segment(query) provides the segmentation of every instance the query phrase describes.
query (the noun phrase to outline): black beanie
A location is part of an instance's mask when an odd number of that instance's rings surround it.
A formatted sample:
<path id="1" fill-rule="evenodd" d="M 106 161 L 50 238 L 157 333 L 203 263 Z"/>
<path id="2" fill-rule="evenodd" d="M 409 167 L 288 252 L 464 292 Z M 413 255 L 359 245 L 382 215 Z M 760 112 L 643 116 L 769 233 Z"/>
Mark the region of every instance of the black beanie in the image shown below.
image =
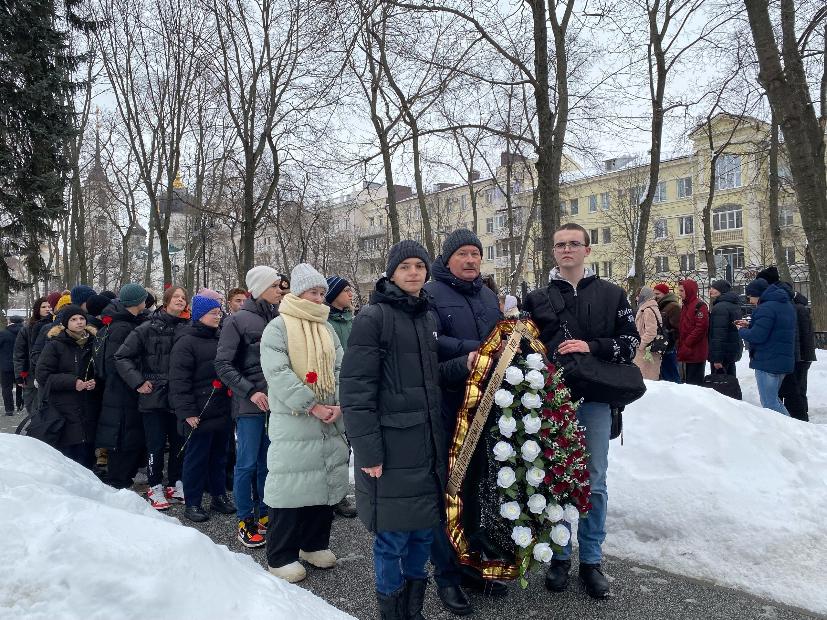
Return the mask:
<path id="1" fill-rule="evenodd" d="M 332 303 L 346 287 L 350 286 L 350 283 L 345 279 L 339 276 L 333 276 L 327 277 L 328 290 L 325 296 L 325 300 L 328 305 L 332 304 Z"/>
<path id="2" fill-rule="evenodd" d="M 409 258 L 419 258 L 425 263 L 426 269 L 426 281 L 430 274 L 430 268 L 429 266 L 430 258 L 425 248 L 417 242 L 412 240 L 403 240 L 391 247 L 388 253 L 388 259 L 386 269 L 386 276 L 390 279 L 400 263 Z"/>
<path id="3" fill-rule="evenodd" d="M 117 296 L 114 292 L 107 290 L 103 290 L 105 291 L 101 291 L 100 295 L 106 297 L 110 300 L 114 300 L 118 297 Z"/>
<path id="4" fill-rule="evenodd" d="M 93 316 L 100 316 L 102 312 L 111 302 L 109 298 L 101 294 L 95 294 L 86 301 L 87 309 L 88 313 Z"/>
<path id="5" fill-rule="evenodd" d="M 78 305 L 72 304 L 68 304 L 61 309 L 58 315 L 58 319 L 63 326 L 63 327 L 68 329 L 69 320 L 76 315 L 80 315 L 86 317 L 86 314 L 82 308 Z"/>
<path id="6" fill-rule="evenodd" d="M 482 255 L 483 249 L 480 239 L 475 233 L 465 228 L 461 228 L 456 230 L 449 235 L 443 243 L 442 250 L 442 260 L 446 265 L 452 255 L 462 247 L 470 245 L 477 247 Z"/>
<path id="7" fill-rule="evenodd" d="M 756 275 L 756 279 L 760 278 L 766 280 L 768 284 L 772 285 L 779 282 L 780 278 L 777 267 L 775 266 L 771 266 L 761 271 Z"/>
<path id="8" fill-rule="evenodd" d="M 732 288 L 731 284 L 725 279 L 719 279 L 721 280 L 716 280 L 711 283 L 709 287 L 716 289 L 722 294 L 729 292 Z"/>

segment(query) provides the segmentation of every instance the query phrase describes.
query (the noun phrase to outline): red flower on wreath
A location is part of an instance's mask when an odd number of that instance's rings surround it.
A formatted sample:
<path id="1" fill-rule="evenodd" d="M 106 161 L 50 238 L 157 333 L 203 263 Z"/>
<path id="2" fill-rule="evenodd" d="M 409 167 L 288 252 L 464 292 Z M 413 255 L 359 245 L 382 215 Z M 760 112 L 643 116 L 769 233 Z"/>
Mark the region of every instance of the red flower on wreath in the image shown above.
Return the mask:
<path id="1" fill-rule="evenodd" d="M 227 396 L 232 398 L 233 394 L 232 390 L 228 388 L 227 391 Z"/>
<path id="2" fill-rule="evenodd" d="M 220 389 L 222 386 L 221 380 L 215 379 L 212 382 L 212 387 L 215 389 Z"/>
<path id="3" fill-rule="evenodd" d="M 101 321 L 103 325 L 107 326 L 111 324 L 113 320 L 111 316 L 106 316 L 102 317 Z"/>
<path id="4" fill-rule="evenodd" d="M 308 384 L 314 384 L 318 381 L 318 376 L 316 372 L 312 371 L 311 371 L 306 374 L 305 381 Z"/>
<path id="5" fill-rule="evenodd" d="M 21 371 L 20 376 L 24 379 L 25 379 L 29 376 L 29 372 L 27 371 Z"/>

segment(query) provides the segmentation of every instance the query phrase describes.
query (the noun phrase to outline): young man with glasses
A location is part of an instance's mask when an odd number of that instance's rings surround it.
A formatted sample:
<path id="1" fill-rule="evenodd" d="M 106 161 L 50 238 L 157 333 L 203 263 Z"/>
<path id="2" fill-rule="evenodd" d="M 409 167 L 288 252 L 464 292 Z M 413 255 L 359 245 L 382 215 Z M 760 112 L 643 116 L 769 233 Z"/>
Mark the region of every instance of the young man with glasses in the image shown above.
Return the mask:
<path id="1" fill-rule="evenodd" d="M 548 286 L 529 293 L 524 306 L 540 329 L 540 338 L 547 347 L 550 360 L 557 354 L 583 353 L 597 356 L 607 361 L 631 364 L 640 341 L 634 316 L 623 289 L 598 277 L 584 265 L 591 252 L 589 235 L 583 227 L 573 223 L 563 224 L 554 234 L 554 257 L 558 265 L 552 269 Z M 584 394 L 584 401 L 577 410 L 578 423 L 585 428 L 586 448 L 589 454 L 588 470 L 590 475 L 592 508 L 586 518 L 580 520 L 578 530 L 580 568 L 579 574 L 588 594 L 594 598 L 605 598 L 609 593 L 609 584 L 601 569 L 601 546 L 605 538 L 605 522 L 607 506 L 607 490 L 606 479 L 611 423 L 610 405 L 600 401 L 600 394 Z M 553 592 L 563 592 L 568 585 L 571 562 L 571 541 L 560 554 L 555 554 L 545 579 L 546 587 Z M 561 297 L 576 325 L 568 325 L 565 320 L 561 321 L 550 300 L 550 294 Z"/>
<path id="2" fill-rule="evenodd" d="M 246 275 L 246 284 L 251 297 L 245 300 L 240 310 L 226 318 L 220 336 L 215 361 L 215 368 L 220 381 L 233 392 L 233 416 L 236 422 L 236 460 L 233 489 L 239 523 L 238 539 L 246 547 L 262 547 L 265 543 L 268 507 L 264 503 L 264 484 L 267 473 L 266 457 L 269 441 L 266 431 L 266 424 L 269 407 L 266 382 L 260 363 L 260 340 L 265 327 L 278 313 L 277 307 L 290 283 L 274 269 L 267 266 L 255 266 Z"/>

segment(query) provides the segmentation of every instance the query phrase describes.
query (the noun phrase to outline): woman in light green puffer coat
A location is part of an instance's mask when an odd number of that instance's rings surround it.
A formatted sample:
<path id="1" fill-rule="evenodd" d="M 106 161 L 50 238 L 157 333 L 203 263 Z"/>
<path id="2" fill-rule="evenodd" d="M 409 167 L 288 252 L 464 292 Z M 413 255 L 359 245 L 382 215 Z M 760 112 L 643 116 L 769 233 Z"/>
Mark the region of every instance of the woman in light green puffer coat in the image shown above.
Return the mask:
<path id="1" fill-rule="evenodd" d="M 269 415 L 268 432 L 271 443 L 268 452 L 264 500 L 270 509 L 267 536 L 267 555 L 270 572 L 291 582 L 301 581 L 307 575 L 300 559 L 320 568 L 335 567 L 336 557 L 328 548 L 334 505 L 344 498 L 348 490 L 348 465 L 349 453 L 338 403 L 338 380 L 343 350 L 335 333 L 327 323 L 328 307 L 322 304 L 327 286 L 325 278 L 309 265 L 300 264 L 291 272 L 291 293 L 284 297 L 279 307 L 280 314 L 264 330 L 260 345 L 262 369 L 268 384 Z"/>

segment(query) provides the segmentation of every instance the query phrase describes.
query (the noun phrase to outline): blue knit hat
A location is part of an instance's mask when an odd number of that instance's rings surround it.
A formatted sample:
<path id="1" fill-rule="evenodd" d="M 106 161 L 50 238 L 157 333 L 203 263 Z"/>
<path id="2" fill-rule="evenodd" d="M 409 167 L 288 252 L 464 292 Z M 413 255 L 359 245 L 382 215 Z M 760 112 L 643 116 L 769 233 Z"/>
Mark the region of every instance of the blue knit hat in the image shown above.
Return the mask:
<path id="1" fill-rule="evenodd" d="M 191 315 L 193 323 L 199 321 L 202 317 L 215 308 L 220 308 L 221 306 L 220 301 L 201 295 L 197 295 L 193 297 L 191 304 Z"/>
<path id="2" fill-rule="evenodd" d="M 79 306 L 86 302 L 95 292 L 93 288 L 87 285 L 81 284 L 71 289 L 70 295 L 72 303 Z"/>
<path id="3" fill-rule="evenodd" d="M 760 297 L 766 290 L 770 286 L 766 279 L 761 278 L 757 278 L 749 283 L 746 287 L 745 291 L 748 296 L 753 297 Z"/>

